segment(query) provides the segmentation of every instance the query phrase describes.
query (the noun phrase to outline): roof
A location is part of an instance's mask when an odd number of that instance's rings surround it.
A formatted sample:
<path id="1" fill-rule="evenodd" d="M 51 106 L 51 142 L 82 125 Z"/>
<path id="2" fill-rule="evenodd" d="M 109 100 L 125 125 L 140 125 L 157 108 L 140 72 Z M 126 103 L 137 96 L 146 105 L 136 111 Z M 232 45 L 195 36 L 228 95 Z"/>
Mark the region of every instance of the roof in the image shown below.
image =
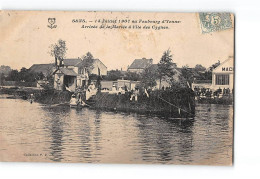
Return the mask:
<path id="1" fill-rule="evenodd" d="M 83 60 L 76 64 L 75 66 L 78 67 L 83 67 L 88 66 L 89 60 L 90 59 L 83 59 Z M 93 64 L 94 62 L 94 58 L 92 62 Z"/>
<path id="2" fill-rule="evenodd" d="M 64 66 L 75 66 L 79 63 L 83 61 L 82 60 L 78 58 L 74 58 L 76 59 L 65 59 L 63 60 Z"/>
<path id="3" fill-rule="evenodd" d="M 44 75 L 48 75 L 46 74 L 50 73 L 51 70 L 51 73 L 55 66 L 54 64 L 35 64 L 33 65 L 29 68 L 29 70 L 37 73 L 41 73 L 41 71 Z"/>
<path id="4" fill-rule="evenodd" d="M 228 59 L 227 59 L 221 63 L 220 63 L 218 67 L 217 65 L 217 67 L 213 69 L 213 73 L 214 72 L 219 68 L 223 66 L 223 64 L 224 64 L 232 60 L 233 60 L 233 56 L 229 56 Z"/>
<path id="5" fill-rule="evenodd" d="M 128 69 L 144 69 L 150 65 L 152 64 L 153 59 L 149 59 L 144 58 L 140 59 L 135 59 Z"/>
<path id="6" fill-rule="evenodd" d="M 88 62 L 89 64 L 88 59 L 85 59 L 83 60 L 79 63 L 74 66 L 79 67 L 83 67 L 88 66 Z M 106 67 L 103 63 L 101 63 L 103 62 L 98 59 L 93 59 L 92 64 L 97 61 L 104 65 Z"/>
<path id="7" fill-rule="evenodd" d="M 60 68 L 53 72 L 54 75 L 57 71 L 61 70 L 60 71 L 65 75 L 70 76 L 77 76 L 77 74 L 73 69 L 65 68 Z"/>
<path id="8" fill-rule="evenodd" d="M 77 74 L 73 69 L 65 68 L 60 68 L 60 70 L 64 75 L 71 76 L 77 76 Z"/>

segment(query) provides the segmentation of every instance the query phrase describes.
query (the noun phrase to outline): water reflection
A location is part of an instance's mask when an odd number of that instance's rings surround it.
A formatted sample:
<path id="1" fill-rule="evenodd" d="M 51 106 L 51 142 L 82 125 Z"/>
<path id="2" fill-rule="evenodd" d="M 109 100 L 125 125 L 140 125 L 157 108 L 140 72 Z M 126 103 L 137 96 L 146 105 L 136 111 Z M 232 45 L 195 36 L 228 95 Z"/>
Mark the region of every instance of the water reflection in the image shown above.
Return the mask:
<path id="1" fill-rule="evenodd" d="M 35 152 L 40 153 L 47 153 L 46 158 L 38 158 L 39 161 L 72 162 L 105 163 L 164 163 L 187 164 L 202 164 L 211 163 L 219 165 L 226 164 L 230 164 L 232 156 L 232 140 L 233 124 L 232 117 L 233 111 L 232 106 L 214 105 L 198 105 L 196 108 L 196 115 L 195 120 L 166 119 L 156 116 L 149 116 L 134 114 L 119 113 L 91 110 L 85 108 L 81 110 L 71 109 L 68 107 L 56 107 L 42 106 L 38 104 L 31 105 L 24 101 L 15 99 L 9 99 L 1 97 L 0 102 L 5 105 L 0 107 L 2 115 L 0 132 L 9 142 L 9 146 L 4 145 L 0 145 L 0 152 L 2 152 L 10 146 L 18 148 L 22 148 L 25 153 Z M 14 106 L 17 108 L 12 117 L 5 110 Z M 19 135 L 22 135 L 26 142 L 20 142 Z M 22 109 L 24 115 L 18 115 Z"/>
<path id="2" fill-rule="evenodd" d="M 175 157 L 182 156 L 188 156 L 192 149 L 192 135 L 193 121 L 187 120 L 182 120 L 162 119 L 158 118 L 154 120 L 144 117 L 139 119 L 140 123 L 138 126 L 140 134 L 140 139 L 141 139 L 140 143 L 144 144 L 142 147 L 143 161 L 156 161 L 160 163 L 167 163 L 170 161 L 174 160 Z"/>
<path id="3" fill-rule="evenodd" d="M 49 107 L 51 108 L 43 108 L 44 110 L 48 109 L 46 115 L 48 115 L 48 118 L 44 121 L 42 122 L 45 122 L 45 127 L 50 131 L 46 133 L 49 134 L 50 134 L 51 141 L 50 142 L 50 160 L 60 162 L 63 158 L 64 160 L 62 150 L 64 149 L 63 146 L 63 132 L 64 134 L 63 128 L 64 122 L 63 122 L 61 117 L 66 115 L 69 111 L 68 108 L 62 108 L 56 107 L 58 108 L 53 108 Z M 61 113 L 63 113 L 63 115 L 58 115 Z"/>

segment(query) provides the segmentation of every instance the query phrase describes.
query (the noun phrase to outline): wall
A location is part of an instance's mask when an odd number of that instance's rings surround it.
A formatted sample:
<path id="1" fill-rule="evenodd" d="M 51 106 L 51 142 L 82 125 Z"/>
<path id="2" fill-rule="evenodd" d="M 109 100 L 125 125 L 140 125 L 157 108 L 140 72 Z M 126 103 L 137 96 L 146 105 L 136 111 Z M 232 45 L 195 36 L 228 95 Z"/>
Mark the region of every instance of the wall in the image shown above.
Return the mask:
<path id="1" fill-rule="evenodd" d="M 107 68 L 101 61 L 97 60 L 95 60 L 93 64 L 93 68 L 91 72 L 93 74 L 99 75 L 98 74 L 98 67 L 100 70 L 100 75 L 107 75 Z"/>
<path id="2" fill-rule="evenodd" d="M 60 73 L 56 73 L 54 76 L 54 89 L 59 90 L 63 90 L 64 82 L 64 75 Z"/>
<path id="3" fill-rule="evenodd" d="M 133 90 L 135 90 L 135 87 L 141 82 L 139 81 L 131 81 L 130 85 L 130 89 Z"/>
<path id="4" fill-rule="evenodd" d="M 101 88 L 109 88 L 107 89 L 112 90 L 113 83 L 114 85 L 116 83 L 116 81 L 101 81 Z"/>
<path id="5" fill-rule="evenodd" d="M 117 80 L 118 85 L 116 86 L 121 87 L 125 87 L 126 85 L 129 90 L 130 88 L 130 83 L 131 85 L 130 80 Z"/>
<path id="6" fill-rule="evenodd" d="M 64 85 L 67 87 L 73 92 L 76 90 L 77 77 L 75 76 L 64 76 Z M 66 81 L 66 85 L 65 83 Z"/>
<path id="7" fill-rule="evenodd" d="M 231 90 L 233 90 L 233 85 L 234 85 L 233 81 L 234 75 L 233 77 L 234 64 L 233 66 L 234 62 L 233 57 L 229 57 L 227 60 L 220 64 L 221 65 L 217 67 L 217 68 L 213 70 L 212 75 L 212 89 L 215 90 L 221 88 L 221 89 L 228 88 Z M 219 75 L 218 74 L 222 75 L 221 74 L 225 75 L 223 74 L 229 75 L 229 85 L 216 85 L 216 75 Z"/>

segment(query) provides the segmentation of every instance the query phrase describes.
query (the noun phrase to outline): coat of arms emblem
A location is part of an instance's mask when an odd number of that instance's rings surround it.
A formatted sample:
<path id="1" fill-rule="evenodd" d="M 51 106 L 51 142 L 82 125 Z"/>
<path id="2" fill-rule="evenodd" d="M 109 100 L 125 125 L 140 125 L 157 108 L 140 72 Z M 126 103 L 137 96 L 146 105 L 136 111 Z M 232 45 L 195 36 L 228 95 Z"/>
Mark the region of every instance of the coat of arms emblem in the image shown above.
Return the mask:
<path id="1" fill-rule="evenodd" d="M 57 25 L 55 25 L 56 21 L 56 18 L 48 18 L 48 21 L 49 25 L 47 25 L 48 27 L 52 29 L 57 27 Z"/>

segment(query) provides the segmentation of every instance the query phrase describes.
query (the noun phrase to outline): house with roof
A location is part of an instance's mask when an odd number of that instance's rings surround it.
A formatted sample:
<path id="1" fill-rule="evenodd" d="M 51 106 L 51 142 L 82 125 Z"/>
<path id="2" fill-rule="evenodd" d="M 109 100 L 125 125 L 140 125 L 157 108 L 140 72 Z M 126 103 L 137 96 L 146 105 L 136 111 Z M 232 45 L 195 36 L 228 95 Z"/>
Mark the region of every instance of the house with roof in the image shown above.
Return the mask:
<path id="1" fill-rule="evenodd" d="M 83 73 L 83 72 L 88 70 L 90 73 L 91 74 L 99 75 L 104 76 L 108 75 L 107 74 L 107 67 L 98 59 L 90 59 L 92 60 L 86 59 L 84 59 L 79 63 L 74 66 L 78 69 L 78 72 L 79 74 Z M 90 68 L 89 69 L 89 64 L 92 64 Z"/>
<path id="2" fill-rule="evenodd" d="M 74 92 L 77 87 L 82 87 L 86 86 L 89 78 L 88 73 L 98 75 L 103 75 L 101 76 L 107 75 L 107 67 L 98 59 L 92 59 L 90 63 L 88 59 L 81 60 L 83 59 L 77 58 L 69 58 L 67 59 L 63 59 L 61 66 L 61 67 L 57 68 L 54 64 L 35 64 L 30 67 L 30 70 L 34 72 L 41 73 L 41 72 L 46 76 L 50 75 L 54 75 L 54 88 L 58 90 L 63 90 L 68 89 Z M 91 64 L 91 68 L 89 68 L 89 64 Z"/>
<path id="3" fill-rule="evenodd" d="M 132 64 L 128 67 L 128 71 L 132 72 L 141 73 L 145 70 L 144 69 L 148 67 L 153 64 L 153 59 L 149 59 L 143 58 L 141 59 L 135 59 Z"/>
<path id="4" fill-rule="evenodd" d="M 92 59 L 91 62 L 87 59 L 81 60 L 83 59 L 77 58 L 75 59 L 64 59 L 62 63 L 62 67 L 59 67 L 58 70 L 54 71 L 54 88 L 58 90 L 64 90 L 66 89 L 74 92 L 77 87 L 84 87 L 87 85 L 88 81 L 89 78 L 88 73 L 98 75 L 107 75 L 107 67 L 98 59 Z M 90 65 L 91 63 L 91 67 L 89 67 Z"/>
<path id="5" fill-rule="evenodd" d="M 231 56 L 229 57 L 219 65 L 219 66 L 212 70 L 212 80 L 197 80 L 192 84 L 192 88 L 193 90 L 196 88 L 203 88 L 210 89 L 214 91 L 218 90 L 219 89 L 230 89 L 232 92 L 233 88 L 233 80 L 234 64 L 234 60 L 233 56 Z"/>
<path id="6" fill-rule="evenodd" d="M 98 59 L 85 59 L 81 61 L 74 66 L 74 70 L 78 73 L 77 80 L 77 86 L 81 86 L 82 87 L 86 86 L 89 78 L 88 73 L 91 74 L 105 76 L 107 75 L 107 67 Z M 91 67 L 90 65 L 91 63 Z"/>
<path id="7" fill-rule="evenodd" d="M 53 72 L 54 76 L 54 87 L 56 90 L 60 90 L 62 91 L 64 90 L 75 91 L 77 86 L 77 76 L 78 74 L 72 69 L 62 67 L 57 69 Z"/>
<path id="8" fill-rule="evenodd" d="M 43 74 L 46 78 L 48 75 L 52 75 L 53 71 L 56 69 L 55 64 L 51 63 L 49 64 L 34 64 L 28 69 L 31 71 L 37 73 L 43 73 Z"/>
<path id="9" fill-rule="evenodd" d="M 80 58 L 71 58 L 69 59 L 63 59 L 62 65 L 67 68 L 72 68 L 76 66 L 76 65 L 82 61 Z"/>
<path id="10" fill-rule="evenodd" d="M 213 90 L 220 89 L 230 89 L 232 92 L 233 88 L 233 80 L 234 64 L 234 60 L 233 56 L 231 56 L 223 62 L 217 67 L 212 71 L 212 88 Z"/>

